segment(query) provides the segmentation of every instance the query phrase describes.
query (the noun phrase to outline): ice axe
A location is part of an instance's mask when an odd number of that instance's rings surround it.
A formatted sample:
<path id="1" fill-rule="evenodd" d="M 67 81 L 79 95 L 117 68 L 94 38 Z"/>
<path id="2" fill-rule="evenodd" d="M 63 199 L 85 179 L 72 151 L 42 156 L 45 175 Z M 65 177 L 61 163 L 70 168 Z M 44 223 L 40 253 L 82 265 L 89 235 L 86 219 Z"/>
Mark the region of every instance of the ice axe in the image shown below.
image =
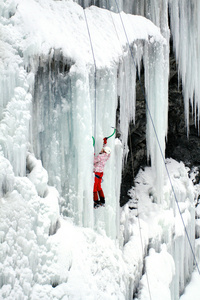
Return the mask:
<path id="1" fill-rule="evenodd" d="M 108 139 L 110 138 L 115 134 L 116 130 L 114 127 L 110 127 L 114 129 L 113 133 L 111 135 L 105 138 Z"/>
<path id="2" fill-rule="evenodd" d="M 110 127 L 114 129 L 113 133 L 109 136 L 104 138 L 108 139 L 110 138 L 115 134 L 116 130 L 114 127 Z M 92 135 L 93 143 L 93 148 L 95 144 L 95 139 Z"/>

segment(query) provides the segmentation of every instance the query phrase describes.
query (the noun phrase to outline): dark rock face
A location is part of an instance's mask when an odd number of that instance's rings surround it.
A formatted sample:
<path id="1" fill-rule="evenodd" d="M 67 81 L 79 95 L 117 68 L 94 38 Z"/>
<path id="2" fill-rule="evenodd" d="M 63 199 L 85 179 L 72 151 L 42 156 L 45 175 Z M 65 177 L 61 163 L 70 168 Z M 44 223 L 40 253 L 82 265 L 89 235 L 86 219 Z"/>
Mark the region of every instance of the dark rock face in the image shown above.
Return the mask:
<path id="1" fill-rule="evenodd" d="M 191 113 L 190 114 L 189 139 L 187 136 L 187 131 L 185 123 L 185 118 L 184 103 L 181 83 L 178 82 L 178 72 L 174 55 L 171 49 L 170 62 L 169 93 L 169 102 L 168 125 L 168 133 L 166 145 L 166 151 L 165 156 L 168 158 L 172 158 L 178 161 L 182 161 L 187 166 L 191 168 L 195 166 L 200 169 L 200 138 L 198 134 L 198 130 L 195 125 L 195 122 Z M 130 132 L 128 146 L 129 144 L 129 149 L 133 149 L 129 153 L 127 161 L 122 176 L 121 194 L 120 205 L 123 206 L 129 199 L 127 192 L 134 184 L 134 179 L 140 168 L 147 165 L 146 148 L 146 112 L 144 96 L 142 90 L 141 85 L 138 81 L 136 96 L 137 101 L 136 104 L 136 121 L 135 125 L 130 125 Z M 141 82 L 143 85 L 143 77 L 141 77 Z"/>
<path id="2" fill-rule="evenodd" d="M 178 161 L 182 161 L 191 168 L 194 166 L 200 166 L 200 157 L 199 152 L 200 142 L 200 138 L 198 134 L 198 129 L 195 125 L 195 121 L 191 112 L 190 111 L 190 116 L 189 137 L 187 137 L 187 129 L 185 123 L 184 101 L 183 99 L 181 86 L 178 88 L 178 76 L 176 68 L 176 62 L 172 54 L 170 63 L 171 67 L 170 75 L 169 88 L 169 99 L 168 132 L 168 137 L 166 147 L 166 157 L 171 157 Z"/>

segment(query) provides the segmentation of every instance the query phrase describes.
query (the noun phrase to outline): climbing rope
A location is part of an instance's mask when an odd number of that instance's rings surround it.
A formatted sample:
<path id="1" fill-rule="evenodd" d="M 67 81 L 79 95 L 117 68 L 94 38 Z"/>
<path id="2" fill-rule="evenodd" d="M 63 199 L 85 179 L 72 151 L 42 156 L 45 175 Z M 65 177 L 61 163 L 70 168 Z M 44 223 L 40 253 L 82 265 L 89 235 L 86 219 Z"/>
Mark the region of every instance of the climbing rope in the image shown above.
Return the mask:
<path id="1" fill-rule="evenodd" d="M 140 236 L 140 240 L 142 252 L 142 255 L 144 258 L 145 254 L 143 239 L 141 229 L 141 225 L 140 218 L 138 210 L 138 206 L 137 208 L 137 216 L 139 231 Z M 134 163 L 133 165 L 134 160 L 133 157 L 132 144 L 130 132 L 130 127 L 129 129 L 129 138 L 130 148 L 131 160 L 133 176 L 134 179 Z M 111 11 L 108 12 L 110 12 L 110 16 L 113 24 L 114 29 L 122 51 L 123 51 L 118 33 L 113 19 Z M 149 295 L 149 299 L 152 300 L 151 292 L 150 287 L 149 278 L 147 270 L 146 271 L 146 278 L 148 291 Z"/>
<path id="2" fill-rule="evenodd" d="M 142 85 L 138 71 L 137 67 L 136 66 L 133 54 L 129 41 L 126 30 L 124 25 L 117 1 L 118 0 L 115 0 L 116 5 L 118 12 L 127 41 L 131 55 L 133 62 L 137 71 L 137 73 L 139 80 L 140 85 L 142 90 L 146 105 L 147 109 L 153 128 L 159 148 L 163 162 L 164 163 L 168 178 L 170 183 L 177 207 L 181 218 L 186 236 L 192 253 L 194 261 L 198 271 L 198 272 L 200 276 L 200 272 L 198 264 L 195 253 L 194 252 L 186 226 L 181 212 L 180 206 L 179 206 L 175 191 L 173 185 L 169 172 L 168 168 L 165 162 L 165 158 L 160 144 L 155 126 L 149 107 L 146 98 L 144 88 Z"/>
<path id="3" fill-rule="evenodd" d="M 94 98 L 94 136 L 92 137 L 93 139 L 93 146 L 95 146 L 96 132 L 96 126 L 97 110 L 97 104 L 96 106 L 97 98 L 97 70 L 95 57 L 94 52 L 94 50 L 91 37 L 90 31 L 88 23 L 85 9 L 83 8 L 84 15 L 87 28 L 90 44 L 93 58 L 94 66 L 94 93 L 95 91 Z"/>
<path id="4" fill-rule="evenodd" d="M 93 58 L 95 70 L 94 75 L 94 89 L 95 87 L 94 106 L 94 136 L 92 136 L 93 142 L 93 147 L 95 147 L 96 132 L 96 128 L 97 110 L 97 104 L 96 106 L 97 100 L 97 70 L 95 57 L 94 52 L 93 43 L 92 45 L 92 40 L 89 27 L 87 18 L 85 9 L 83 8 L 84 15 L 87 28 L 90 44 Z M 115 127 L 114 130 L 113 134 L 106 138 L 108 139 L 114 135 L 116 131 Z"/>
<path id="5" fill-rule="evenodd" d="M 144 247 L 143 239 L 141 229 L 140 214 L 139 216 L 138 204 L 137 207 L 137 215 L 139 231 L 140 236 L 140 240 L 142 251 L 142 256 L 144 257 L 145 252 Z M 132 144 L 130 132 L 130 128 L 129 131 L 129 140 L 130 146 L 131 160 L 133 176 L 134 179 L 134 165 L 133 163 L 134 161 L 133 157 Z M 151 291 L 150 286 L 148 273 L 146 268 L 146 278 L 148 290 L 150 300 L 152 300 Z"/>

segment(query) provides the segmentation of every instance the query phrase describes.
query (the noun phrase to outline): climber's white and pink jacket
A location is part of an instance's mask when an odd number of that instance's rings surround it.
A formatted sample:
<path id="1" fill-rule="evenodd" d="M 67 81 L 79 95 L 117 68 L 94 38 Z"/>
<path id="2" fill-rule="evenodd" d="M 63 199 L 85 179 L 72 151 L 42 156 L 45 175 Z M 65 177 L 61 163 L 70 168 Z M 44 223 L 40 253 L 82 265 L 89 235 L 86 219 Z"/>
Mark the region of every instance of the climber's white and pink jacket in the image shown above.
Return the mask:
<path id="1" fill-rule="evenodd" d="M 94 170 L 95 174 L 97 172 L 104 172 L 104 169 L 106 161 L 110 158 L 110 154 L 103 152 L 104 153 L 100 153 L 97 157 L 94 157 Z"/>

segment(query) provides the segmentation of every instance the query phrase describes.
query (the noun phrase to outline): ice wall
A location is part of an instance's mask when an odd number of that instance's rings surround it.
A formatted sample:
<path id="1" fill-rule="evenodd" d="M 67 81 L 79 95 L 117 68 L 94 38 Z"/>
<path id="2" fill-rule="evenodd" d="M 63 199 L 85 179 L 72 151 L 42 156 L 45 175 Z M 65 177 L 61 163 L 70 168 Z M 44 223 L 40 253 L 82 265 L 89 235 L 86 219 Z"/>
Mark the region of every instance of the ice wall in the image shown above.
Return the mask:
<path id="1" fill-rule="evenodd" d="M 15 113 L 16 117 L 13 122 L 20 125 L 16 127 L 12 126 L 12 133 L 13 145 L 5 146 L 9 139 L 5 139 L 2 143 L 3 153 L 10 161 L 16 171 L 16 175 L 26 175 L 26 157 L 28 150 L 32 151 L 41 161 L 48 172 L 49 183 L 57 188 L 63 197 L 61 203 L 63 214 L 74 218 L 75 223 L 84 226 L 93 227 L 93 208 L 92 195 L 93 177 L 92 172 L 93 158 L 92 135 L 96 136 L 96 154 L 101 150 L 103 137 L 111 134 L 111 126 L 115 126 L 117 108 L 120 104 L 120 123 L 122 154 L 119 141 L 109 140 L 109 145 L 112 150 L 112 156 L 105 169 L 105 181 L 103 185 L 106 196 L 108 207 L 102 217 L 102 224 L 109 236 L 116 237 L 118 230 L 118 218 L 119 194 L 122 165 L 119 163 L 122 157 L 126 157 L 128 150 L 127 145 L 128 127 L 130 121 L 134 121 L 135 107 L 135 91 L 136 67 L 140 65 L 143 56 L 146 75 L 146 94 L 149 105 L 156 103 L 156 110 L 152 112 L 152 117 L 161 130 L 158 137 L 164 152 L 164 136 L 166 131 L 167 99 L 166 87 L 167 83 L 167 76 L 163 77 L 163 68 L 165 61 L 164 52 L 166 41 L 162 36 L 159 29 L 143 17 L 122 14 L 123 24 L 119 15 L 94 7 L 85 10 L 91 36 L 96 63 L 96 87 L 94 80 L 94 63 L 83 9 L 79 6 L 72 2 L 43 1 L 42 4 L 32 0 L 28 5 L 25 0 L 21 2 L 8 2 L 2 6 L 3 41 L 7 43 L 7 48 L 11 50 L 8 57 L 16 60 L 16 69 L 13 73 L 6 71 L 6 59 L 3 72 L 9 74 L 4 89 L 4 93 L 6 100 L 2 99 L 2 117 L 8 111 L 14 87 L 21 84 L 22 89 L 17 89 L 18 106 Z M 155 149 L 154 137 L 149 143 L 149 151 L 153 167 L 157 170 L 158 164 L 154 155 Z M 22 79 L 20 83 L 14 81 L 13 85 L 9 85 L 9 81 L 15 76 Z M 162 177 L 158 172 L 157 177 L 158 186 L 162 186 Z M 19 143 L 18 150 L 15 150 L 15 136 Z M 151 72 L 155 73 L 160 72 L 159 76 L 152 76 Z M 149 134 L 152 135 L 152 127 L 149 126 Z M 162 110 L 164 117 L 159 119 Z M 20 132 L 14 133 L 19 126 Z M 11 37 L 8 41 L 5 34 Z M 19 63 L 21 68 L 19 76 Z M 165 93 L 162 98 L 163 88 Z M 161 195 L 157 194 L 160 201 Z M 13 24 L 15 29 L 11 30 Z M 134 63 L 131 54 L 135 59 Z"/>
<path id="2" fill-rule="evenodd" d="M 40 157 L 45 167 L 48 171 L 50 184 L 56 186 L 58 190 L 65 200 L 63 204 L 63 213 L 66 214 L 65 208 L 68 207 L 68 215 L 73 216 L 76 223 L 78 223 L 83 226 L 92 226 L 92 212 L 91 199 L 92 189 L 91 185 L 92 177 L 92 159 L 91 155 L 92 149 L 92 142 L 91 138 L 92 134 L 91 111 L 91 105 L 87 80 L 89 80 L 88 75 L 84 76 L 81 72 L 71 70 L 69 74 L 70 67 L 73 70 L 73 62 L 64 59 L 61 52 L 52 50 L 49 56 L 41 58 L 40 59 L 36 75 L 34 90 L 32 129 L 32 134 L 33 138 L 32 142 L 34 151 L 37 157 Z"/>
<path id="3" fill-rule="evenodd" d="M 89 65 L 80 64 L 80 56 L 77 64 L 77 59 L 66 59 L 65 51 L 53 50 L 47 55 L 39 57 L 36 72 L 36 77 L 34 91 L 33 112 L 33 149 L 42 160 L 46 169 L 48 170 L 50 183 L 58 187 L 64 199 L 62 205 L 64 214 L 73 217 L 76 223 L 85 226 L 92 226 L 92 156 L 92 135 L 96 136 L 96 153 L 101 149 L 103 137 L 111 134 L 111 126 L 115 126 L 116 112 L 119 96 L 120 102 L 120 126 L 122 145 L 125 150 L 123 156 L 127 155 L 127 138 L 129 121 L 134 120 L 135 108 L 135 91 L 136 65 L 140 65 L 142 55 L 148 57 L 150 49 L 157 49 L 156 55 L 160 54 L 157 66 L 157 57 L 152 54 L 150 58 L 146 60 L 145 65 L 146 69 L 152 61 L 151 71 L 164 64 L 163 48 L 165 47 L 165 41 L 157 30 L 152 32 L 151 38 L 144 33 L 145 47 L 140 41 L 144 19 L 137 18 L 137 26 L 141 29 L 132 33 L 130 26 L 131 16 L 128 20 L 123 16 L 130 40 L 136 39 L 133 34 L 139 34 L 133 46 L 136 61 L 134 65 L 129 51 L 125 34 L 122 29 L 122 25 L 118 15 L 112 15 L 108 12 L 93 7 L 86 11 L 97 65 L 96 80 L 96 100 L 95 95 L 95 90 L 93 60 L 83 12 L 78 8 L 82 18 L 81 25 L 84 29 L 83 34 L 87 45 L 84 44 L 80 34 L 79 41 L 84 51 L 86 46 Z M 115 147 L 114 139 L 110 139 L 109 144 L 113 152 L 111 158 L 105 170 L 105 181 L 103 185 L 106 196 L 108 207 L 102 217 L 96 216 L 97 224 L 101 223 L 110 237 L 115 237 L 117 233 L 118 208 L 119 194 L 121 167 L 116 161 L 121 161 L 121 151 L 114 152 Z M 158 95 L 147 95 L 150 102 L 158 98 L 158 103 L 164 104 L 159 99 L 160 88 L 157 83 L 159 78 L 154 77 L 151 81 L 152 89 L 157 89 Z M 95 37 L 96 32 L 104 37 L 105 41 L 100 43 Z M 101 56 L 102 47 L 106 47 L 108 51 L 107 56 Z M 147 83 L 146 88 L 150 90 L 149 79 L 149 74 L 147 71 L 146 78 Z M 150 148 L 149 152 L 152 156 L 152 165 L 157 166 Z M 99 31 L 103 18 L 106 26 Z M 158 110 L 152 118 L 158 117 Z M 163 106 L 163 110 L 167 114 L 167 110 Z M 96 17 L 101 13 L 101 18 Z M 168 82 L 164 78 L 165 85 Z M 159 181 L 159 187 L 163 183 Z M 110 41 L 110 36 L 114 37 Z M 113 57 L 109 57 L 111 52 Z M 96 122 L 96 128 L 93 127 Z"/>

